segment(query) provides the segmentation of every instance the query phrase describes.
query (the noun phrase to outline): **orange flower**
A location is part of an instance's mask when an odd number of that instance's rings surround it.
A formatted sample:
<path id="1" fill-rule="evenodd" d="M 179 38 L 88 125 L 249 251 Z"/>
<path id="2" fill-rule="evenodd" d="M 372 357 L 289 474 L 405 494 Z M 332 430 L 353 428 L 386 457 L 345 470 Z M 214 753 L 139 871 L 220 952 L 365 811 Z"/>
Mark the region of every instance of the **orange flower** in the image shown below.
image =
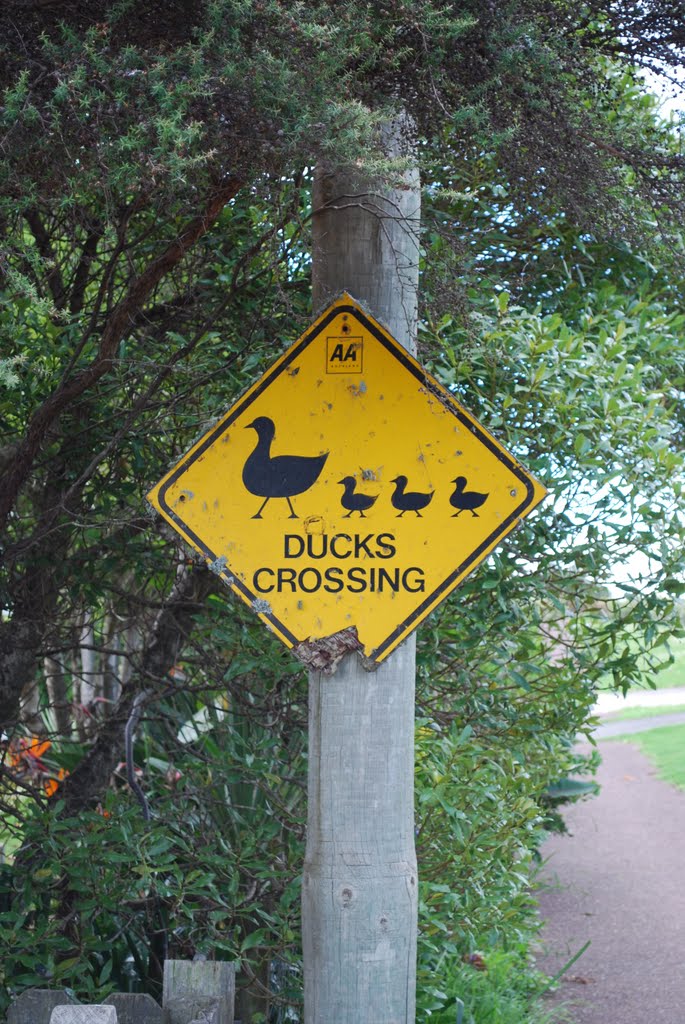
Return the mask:
<path id="1" fill-rule="evenodd" d="M 22 768 L 32 773 L 37 769 L 45 771 L 46 769 L 39 757 L 53 746 L 49 740 L 42 740 L 38 737 L 21 737 L 11 740 L 9 748 L 9 762 L 11 768 Z"/>
<path id="2" fill-rule="evenodd" d="M 52 745 L 51 741 L 37 736 L 16 737 L 11 740 L 8 749 L 10 767 L 20 779 L 28 777 L 31 782 L 41 786 L 46 795 L 50 797 L 56 792 L 61 781 L 69 774 L 64 768 L 60 768 L 55 775 L 41 759 L 42 755 L 51 749 Z"/>
<path id="3" fill-rule="evenodd" d="M 57 790 L 61 781 L 70 774 L 64 768 L 60 768 L 57 775 L 57 778 L 49 778 L 44 784 L 44 790 L 47 796 L 51 797 Z"/>
<path id="4" fill-rule="evenodd" d="M 51 741 L 47 740 L 41 741 L 39 737 L 34 737 L 25 750 L 28 755 L 37 759 L 48 750 L 50 749 L 52 745 Z"/>

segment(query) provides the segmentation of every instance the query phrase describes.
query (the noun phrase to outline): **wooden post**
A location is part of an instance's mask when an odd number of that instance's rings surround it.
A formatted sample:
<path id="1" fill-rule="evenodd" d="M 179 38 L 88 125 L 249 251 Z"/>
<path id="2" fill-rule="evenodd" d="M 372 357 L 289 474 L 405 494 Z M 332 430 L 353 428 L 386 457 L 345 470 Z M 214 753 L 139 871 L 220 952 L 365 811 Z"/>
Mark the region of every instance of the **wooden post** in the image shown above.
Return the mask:
<path id="1" fill-rule="evenodd" d="M 415 649 L 412 636 L 374 672 L 365 671 L 356 655 L 348 656 L 333 676 L 310 673 L 308 827 L 302 901 L 306 1024 L 414 1024 L 418 882 L 414 840 L 413 792 Z M 415 350 L 418 281 L 419 177 L 412 153 L 410 123 L 402 117 L 386 128 L 385 141 L 388 157 L 411 157 L 409 169 L 396 175 L 395 188 L 361 181 L 358 174 L 318 168 L 314 191 L 313 303 L 315 313 L 345 289 L 411 351 Z"/>
<path id="2" fill-rule="evenodd" d="M 163 1005 L 169 1024 L 191 1024 L 203 1019 L 214 1024 L 232 1024 L 234 1019 L 235 999 L 235 980 L 236 964 L 224 961 L 194 961 L 164 960 Z"/>

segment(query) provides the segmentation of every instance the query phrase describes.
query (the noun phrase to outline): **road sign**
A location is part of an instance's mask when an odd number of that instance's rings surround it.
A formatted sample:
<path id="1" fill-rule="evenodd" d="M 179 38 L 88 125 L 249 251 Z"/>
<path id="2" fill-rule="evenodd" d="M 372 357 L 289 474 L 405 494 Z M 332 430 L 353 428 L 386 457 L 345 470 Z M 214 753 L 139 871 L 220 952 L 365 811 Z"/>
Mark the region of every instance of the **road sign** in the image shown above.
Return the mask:
<path id="1" fill-rule="evenodd" d="M 349 295 L 343 295 L 317 320 L 185 455 L 147 496 L 155 508 L 289 647 L 355 627 L 367 658 L 380 663 L 545 496 L 545 489 Z"/>

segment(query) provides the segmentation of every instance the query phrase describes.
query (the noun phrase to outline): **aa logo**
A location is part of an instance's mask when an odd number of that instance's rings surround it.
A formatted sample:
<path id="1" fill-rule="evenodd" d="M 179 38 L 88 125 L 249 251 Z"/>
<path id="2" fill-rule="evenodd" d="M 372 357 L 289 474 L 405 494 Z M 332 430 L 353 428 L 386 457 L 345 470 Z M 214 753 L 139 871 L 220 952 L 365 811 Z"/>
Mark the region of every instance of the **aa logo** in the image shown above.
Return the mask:
<path id="1" fill-rule="evenodd" d="M 347 336 L 340 338 L 327 338 L 327 373 L 361 373 L 363 368 L 363 339 L 359 337 L 351 337 Z"/>

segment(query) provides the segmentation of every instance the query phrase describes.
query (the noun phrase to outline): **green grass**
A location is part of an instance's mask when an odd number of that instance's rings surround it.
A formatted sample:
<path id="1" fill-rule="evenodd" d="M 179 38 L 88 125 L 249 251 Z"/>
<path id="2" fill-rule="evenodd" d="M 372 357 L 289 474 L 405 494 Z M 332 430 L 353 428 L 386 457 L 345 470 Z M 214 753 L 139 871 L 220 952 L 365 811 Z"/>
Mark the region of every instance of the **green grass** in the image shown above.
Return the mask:
<path id="1" fill-rule="evenodd" d="M 673 713 L 685 712 L 685 704 L 679 704 L 679 705 L 651 707 L 646 706 L 626 708 L 616 712 L 610 712 L 601 716 L 602 721 L 611 722 L 645 718 L 646 717 L 656 717 Z"/>
<path id="2" fill-rule="evenodd" d="M 630 736 L 630 742 L 639 746 L 654 765 L 658 777 L 681 788 L 685 789 L 685 725 L 664 726 Z"/>

